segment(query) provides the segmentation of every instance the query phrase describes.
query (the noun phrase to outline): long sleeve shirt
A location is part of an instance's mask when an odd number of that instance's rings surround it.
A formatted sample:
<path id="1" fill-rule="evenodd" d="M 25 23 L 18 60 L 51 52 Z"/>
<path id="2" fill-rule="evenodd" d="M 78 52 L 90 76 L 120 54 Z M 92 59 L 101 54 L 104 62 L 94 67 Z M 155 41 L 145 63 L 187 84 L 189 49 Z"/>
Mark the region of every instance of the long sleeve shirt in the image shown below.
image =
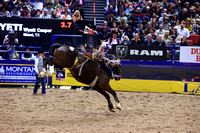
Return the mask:
<path id="1" fill-rule="evenodd" d="M 188 39 L 190 37 L 190 33 L 188 29 L 184 28 L 183 29 L 179 29 L 177 30 L 178 36 L 179 34 L 181 38 L 185 35 L 186 35 Z"/>
<path id="2" fill-rule="evenodd" d="M 43 58 L 41 56 L 37 56 L 39 57 L 35 58 L 35 72 L 37 73 L 40 72 L 38 73 L 42 72 L 43 66 Z"/>

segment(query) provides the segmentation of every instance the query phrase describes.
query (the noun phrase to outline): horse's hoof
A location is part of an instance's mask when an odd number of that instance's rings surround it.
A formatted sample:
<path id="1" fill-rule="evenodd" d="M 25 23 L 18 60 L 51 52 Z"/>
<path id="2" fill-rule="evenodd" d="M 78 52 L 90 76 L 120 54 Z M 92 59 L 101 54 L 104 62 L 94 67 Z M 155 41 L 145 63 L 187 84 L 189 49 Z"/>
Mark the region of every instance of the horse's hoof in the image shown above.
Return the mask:
<path id="1" fill-rule="evenodd" d="M 113 104 L 112 104 L 108 106 L 110 111 L 113 112 L 115 112 L 115 108 L 114 108 Z"/>
<path id="2" fill-rule="evenodd" d="M 48 72 L 46 76 L 49 77 L 53 77 L 51 76 L 55 73 L 53 72 Z"/>
<path id="3" fill-rule="evenodd" d="M 120 107 L 115 107 L 120 110 L 121 110 L 121 105 Z"/>
<path id="4" fill-rule="evenodd" d="M 119 103 L 115 103 L 115 107 L 120 110 L 121 110 L 121 104 Z"/>
<path id="5" fill-rule="evenodd" d="M 115 109 L 114 108 L 109 110 L 112 112 L 115 112 Z"/>

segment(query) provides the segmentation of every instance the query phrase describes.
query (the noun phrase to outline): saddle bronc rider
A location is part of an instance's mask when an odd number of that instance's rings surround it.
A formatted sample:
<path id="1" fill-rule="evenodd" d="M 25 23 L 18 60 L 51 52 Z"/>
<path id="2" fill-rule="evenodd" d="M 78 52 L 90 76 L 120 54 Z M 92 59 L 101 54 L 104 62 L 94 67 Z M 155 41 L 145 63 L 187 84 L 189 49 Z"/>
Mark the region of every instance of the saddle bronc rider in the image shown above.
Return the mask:
<path id="1" fill-rule="evenodd" d="M 108 58 L 106 56 L 106 52 L 108 52 L 104 49 L 107 47 L 104 43 L 103 46 L 102 44 L 97 52 L 97 58 L 96 56 L 97 60 L 98 60 L 102 62 L 102 66 L 104 70 L 106 70 L 109 75 L 109 76 L 111 79 L 115 78 L 113 79 L 117 80 L 121 77 L 120 76 L 113 73 L 111 68 L 110 67 L 110 63 L 112 63 L 112 61 Z"/>
<path id="2" fill-rule="evenodd" d="M 98 32 L 95 30 L 93 30 L 93 26 L 90 24 L 88 24 L 85 28 L 83 32 L 83 34 L 85 41 L 85 50 L 86 48 L 85 52 L 88 53 L 88 52 L 91 53 L 93 59 L 95 59 L 101 62 L 102 63 L 102 67 L 106 70 L 112 80 L 113 78 L 118 79 L 121 77 L 119 75 L 115 75 L 112 71 L 112 70 L 108 64 L 109 64 L 109 59 L 105 57 L 105 51 L 104 51 L 106 46 L 104 45 L 102 45 L 100 46 L 98 51 L 97 52 L 97 48 L 100 43 L 99 39 L 98 38 Z"/>

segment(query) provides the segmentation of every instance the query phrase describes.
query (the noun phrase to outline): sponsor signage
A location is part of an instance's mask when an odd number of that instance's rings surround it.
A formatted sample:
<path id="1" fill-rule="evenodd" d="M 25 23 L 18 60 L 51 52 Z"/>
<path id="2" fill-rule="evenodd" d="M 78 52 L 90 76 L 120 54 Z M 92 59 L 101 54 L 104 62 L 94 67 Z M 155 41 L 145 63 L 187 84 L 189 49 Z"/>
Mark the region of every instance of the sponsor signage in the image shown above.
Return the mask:
<path id="1" fill-rule="evenodd" d="M 165 61 L 166 59 L 167 54 L 166 47 L 158 46 L 140 46 L 124 45 L 112 45 L 112 52 L 120 58 L 122 59 L 139 60 L 146 60 L 161 61 Z"/>
<path id="2" fill-rule="evenodd" d="M 195 47 L 181 46 L 180 49 L 180 62 L 197 63 L 200 63 L 200 47 Z"/>
<path id="3" fill-rule="evenodd" d="M 35 83 L 36 78 L 35 73 L 36 75 L 35 71 L 34 66 L 30 64 L 31 65 L 15 64 L 0 64 L 0 84 L 17 84 L 21 83 L 22 84 L 31 83 Z"/>
<path id="4" fill-rule="evenodd" d="M 61 69 L 57 69 L 56 72 L 56 80 L 60 81 L 64 81 L 65 79 L 65 70 L 67 69 L 59 70 Z"/>
<path id="5" fill-rule="evenodd" d="M 195 82 L 186 82 L 178 81 L 160 80 L 150 80 L 132 79 L 122 79 L 118 81 L 112 80 L 110 82 L 111 87 L 115 90 L 121 91 L 125 91 L 144 92 L 155 92 L 168 93 L 172 93 L 191 94 L 200 95 L 200 87 L 199 83 Z M 55 74 L 53 75 L 52 84 L 55 85 L 63 85 L 82 86 L 86 86 L 86 85 L 79 82 L 71 76 L 70 72 L 66 69 L 65 73 L 66 77 L 65 80 L 61 81 L 57 80 L 57 75 Z"/>
<path id="6" fill-rule="evenodd" d="M 112 80 L 110 82 L 111 87 L 115 90 L 122 91 L 127 91 L 144 92 L 155 92 L 168 93 L 172 93 L 189 94 L 200 95 L 200 87 L 199 83 L 195 82 L 185 82 L 177 81 L 159 80 L 149 80 L 131 79 L 121 79 L 120 81 L 116 81 Z"/>
<path id="7" fill-rule="evenodd" d="M 184 91 L 182 92 L 193 93 L 199 93 L 200 91 L 200 85 L 199 84 L 196 86 L 192 86 L 192 89 L 189 90 L 189 85 L 191 84 L 188 83 L 184 83 Z"/>
<path id="8" fill-rule="evenodd" d="M 76 26 L 74 25 L 78 26 L 79 28 L 80 29 L 84 29 L 84 26 L 89 23 L 93 24 L 92 23 L 91 21 L 77 21 L 75 25 L 73 22 L 72 21 L 66 20 L 48 19 L 22 18 L 10 18 L 0 17 L 0 36 L 4 36 L 9 33 L 7 32 L 11 29 L 12 29 L 16 32 L 17 32 L 19 37 L 32 37 L 30 38 L 37 37 L 50 37 L 54 34 L 75 34 L 72 32 L 74 32 L 73 28 Z"/>
<path id="9" fill-rule="evenodd" d="M 78 82 L 72 75 L 68 69 L 64 68 L 63 70 L 58 70 L 57 69 L 56 74 L 53 74 L 52 79 L 52 85 L 64 85 L 79 86 L 88 86 L 88 85 Z"/>

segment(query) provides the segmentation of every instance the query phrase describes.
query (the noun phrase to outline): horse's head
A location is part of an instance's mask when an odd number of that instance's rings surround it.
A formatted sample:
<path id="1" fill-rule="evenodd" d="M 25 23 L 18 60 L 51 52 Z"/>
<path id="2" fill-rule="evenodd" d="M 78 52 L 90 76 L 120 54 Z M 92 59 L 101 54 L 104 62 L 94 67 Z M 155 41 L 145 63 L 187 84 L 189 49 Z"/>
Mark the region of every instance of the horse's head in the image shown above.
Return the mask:
<path id="1" fill-rule="evenodd" d="M 72 68 L 75 64 L 76 57 L 78 56 L 78 51 L 73 47 L 65 45 L 64 45 L 60 47 L 54 51 L 54 57 L 55 55 L 54 62 L 55 64 L 63 68 Z"/>
<path id="2" fill-rule="evenodd" d="M 114 74 L 119 75 L 121 77 L 121 70 L 120 59 L 113 55 L 110 57 L 109 57 L 111 60 L 110 64 L 109 64 Z M 118 79 L 116 80 L 120 80 L 120 78 Z"/>

